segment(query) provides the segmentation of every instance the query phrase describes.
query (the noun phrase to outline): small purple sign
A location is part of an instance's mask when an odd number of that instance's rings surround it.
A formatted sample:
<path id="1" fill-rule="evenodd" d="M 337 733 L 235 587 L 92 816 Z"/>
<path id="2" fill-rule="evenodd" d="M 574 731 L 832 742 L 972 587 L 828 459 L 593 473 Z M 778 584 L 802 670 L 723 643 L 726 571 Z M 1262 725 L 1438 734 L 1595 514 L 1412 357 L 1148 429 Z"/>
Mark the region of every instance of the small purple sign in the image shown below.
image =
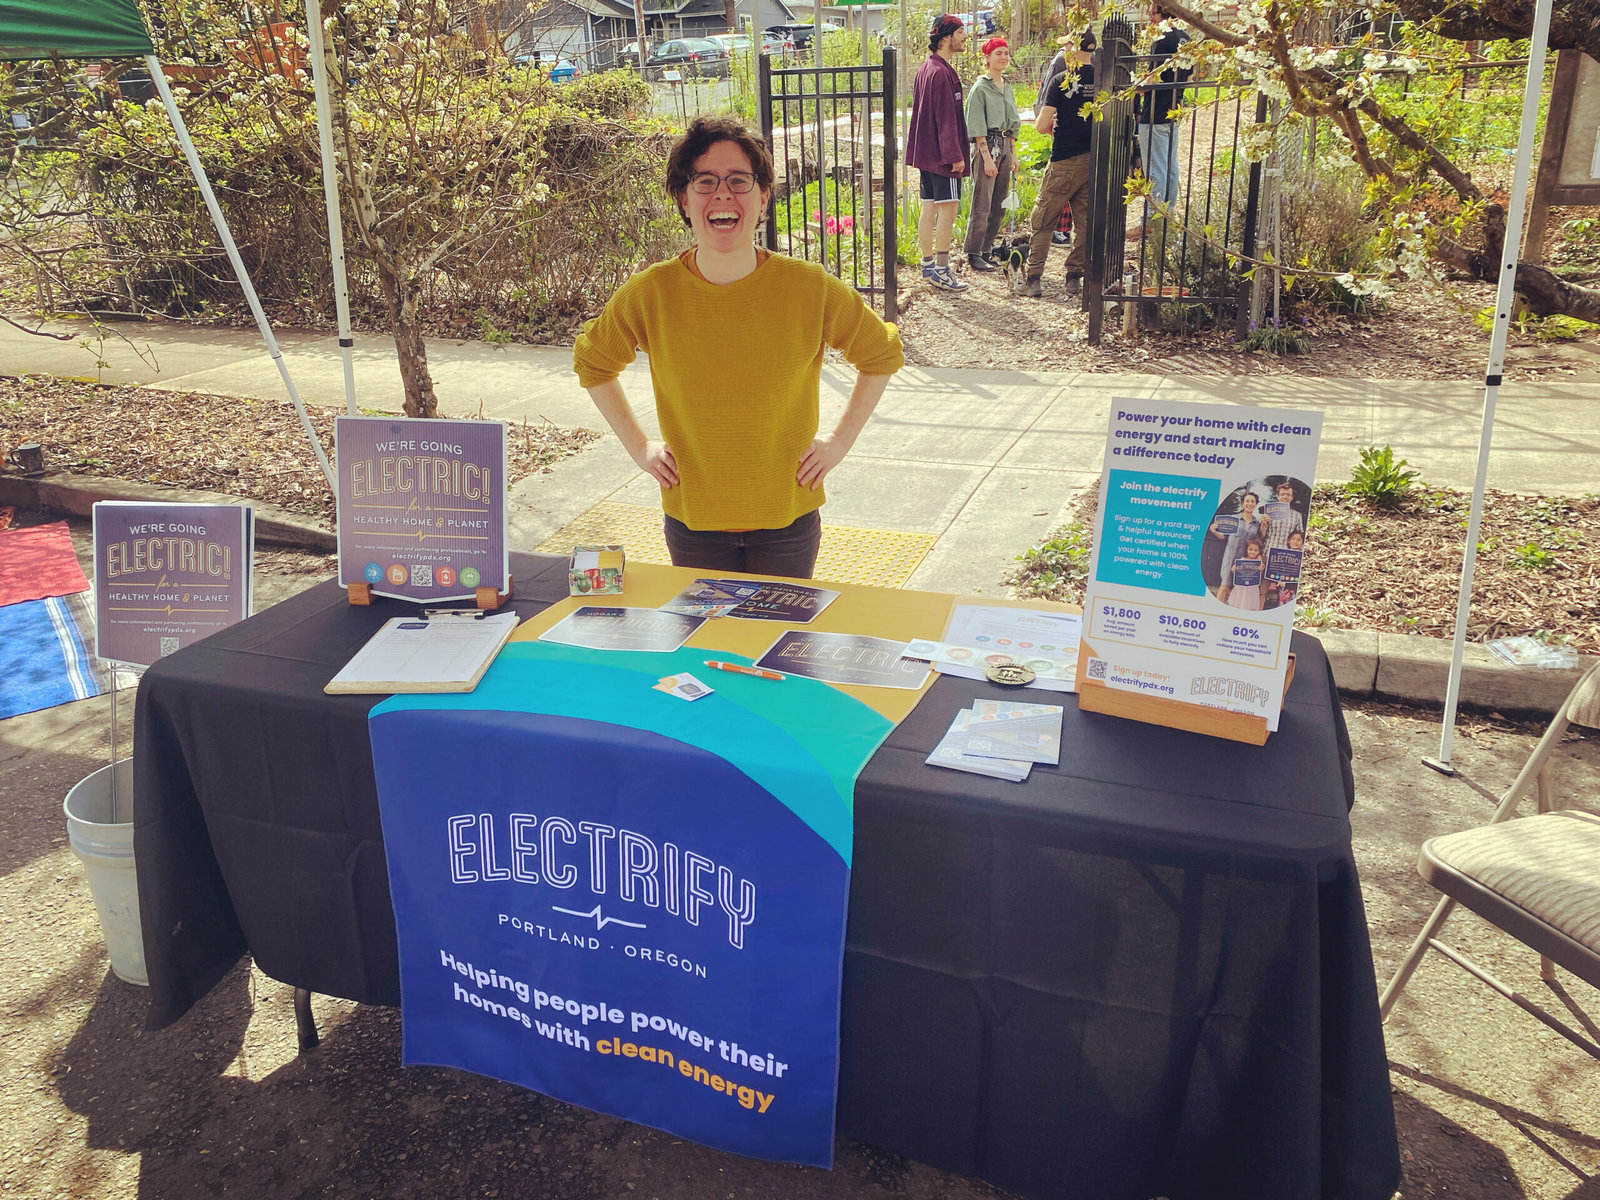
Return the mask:
<path id="1" fill-rule="evenodd" d="M 509 568 L 506 522 L 507 462 L 505 424 L 495 421 L 424 419 L 396 417 L 341 417 L 336 420 L 339 583 L 368 583 L 375 594 L 422 602 L 473 598 L 479 586 L 506 591 Z"/>
<path id="2" fill-rule="evenodd" d="M 1301 571 L 1302 551 L 1285 548 L 1271 548 L 1267 551 L 1266 572 L 1268 578 L 1278 580 L 1298 580 Z"/>
<path id="3" fill-rule="evenodd" d="M 94 576 L 97 656 L 116 662 L 145 666 L 248 616 L 251 608 L 253 513 L 249 505 L 224 505 L 103 501 L 93 505 Z"/>
<path id="4" fill-rule="evenodd" d="M 1236 557 L 1232 565 L 1232 587 L 1255 587 L 1261 585 L 1263 564 L 1262 560 L 1242 557 Z"/>

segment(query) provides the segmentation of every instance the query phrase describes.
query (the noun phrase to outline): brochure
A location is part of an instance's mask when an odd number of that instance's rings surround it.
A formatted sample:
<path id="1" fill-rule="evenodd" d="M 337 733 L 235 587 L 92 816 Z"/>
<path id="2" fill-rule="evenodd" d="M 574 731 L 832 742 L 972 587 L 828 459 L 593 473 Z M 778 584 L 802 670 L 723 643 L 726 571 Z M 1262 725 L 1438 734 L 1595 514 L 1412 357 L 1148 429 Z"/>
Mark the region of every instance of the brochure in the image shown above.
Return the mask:
<path id="1" fill-rule="evenodd" d="M 756 661 L 756 667 L 832 683 L 874 686 L 913 690 L 921 688 L 929 675 L 928 663 L 904 658 L 905 643 L 862 635 L 792 630 L 783 633 Z"/>
<path id="2" fill-rule="evenodd" d="M 840 595 L 835 591 L 794 583 L 775 583 L 752 580 L 722 579 L 707 581 L 726 589 L 757 589 L 728 614 L 734 618 L 770 620 L 794 624 L 809 623 Z"/>
<path id="3" fill-rule="evenodd" d="M 94 579 L 97 656 L 118 663 L 145 666 L 250 615 L 252 604 L 253 550 L 253 509 L 248 505 L 102 501 L 93 505 Z"/>
<path id="4" fill-rule="evenodd" d="M 1077 683 L 1090 684 L 1262 716 L 1269 731 L 1277 728 L 1283 699 L 1298 579 L 1321 427 L 1319 412 L 1121 398 L 1112 400 Z"/>
<path id="5" fill-rule="evenodd" d="M 945 736 L 925 760 L 928 764 L 1021 783 L 1029 774 L 1033 763 L 1025 759 L 1010 759 L 969 754 L 956 748 L 956 740 L 963 738 L 976 709 L 985 704 L 1009 707 L 1009 701 L 977 701 L 973 708 L 958 712 Z M 1001 708 L 988 711 L 1005 711 Z"/>
<path id="6" fill-rule="evenodd" d="M 678 649 L 703 622 L 705 618 L 649 609 L 587 606 L 579 608 L 540 635 L 538 640 L 600 650 L 622 650 L 656 652 L 668 652 Z"/>
<path id="7" fill-rule="evenodd" d="M 1059 706 L 1036 705 L 1000 712 L 973 712 L 962 730 L 948 732 L 942 744 L 965 754 L 1059 765 L 1063 708 Z"/>
<path id="8" fill-rule="evenodd" d="M 509 555 L 506 531 L 506 426 L 498 421 L 380 417 L 340 417 L 336 419 L 337 525 L 340 585 L 367 583 L 377 595 L 426 602 L 474 598 L 479 586 L 505 592 L 509 575 Z"/>
<path id="9" fill-rule="evenodd" d="M 743 583 L 710 579 L 697 579 L 672 599 L 660 606 L 662 610 L 687 615 L 717 618 L 729 615 L 743 603 L 759 594 L 765 585 L 754 582 Z"/>

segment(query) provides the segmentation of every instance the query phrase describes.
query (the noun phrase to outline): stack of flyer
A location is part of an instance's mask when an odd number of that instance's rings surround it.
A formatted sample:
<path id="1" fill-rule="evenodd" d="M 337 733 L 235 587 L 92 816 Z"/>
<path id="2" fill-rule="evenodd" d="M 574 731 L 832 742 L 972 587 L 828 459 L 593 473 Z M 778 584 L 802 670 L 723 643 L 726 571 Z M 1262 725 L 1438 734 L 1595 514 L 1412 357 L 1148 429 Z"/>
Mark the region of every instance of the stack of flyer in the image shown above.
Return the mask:
<path id="1" fill-rule="evenodd" d="M 948 732 L 926 760 L 929 764 L 1019 782 L 1027 778 L 1033 763 L 1059 764 L 1063 710 L 1061 706 L 978 699 L 971 708 L 957 713 Z"/>

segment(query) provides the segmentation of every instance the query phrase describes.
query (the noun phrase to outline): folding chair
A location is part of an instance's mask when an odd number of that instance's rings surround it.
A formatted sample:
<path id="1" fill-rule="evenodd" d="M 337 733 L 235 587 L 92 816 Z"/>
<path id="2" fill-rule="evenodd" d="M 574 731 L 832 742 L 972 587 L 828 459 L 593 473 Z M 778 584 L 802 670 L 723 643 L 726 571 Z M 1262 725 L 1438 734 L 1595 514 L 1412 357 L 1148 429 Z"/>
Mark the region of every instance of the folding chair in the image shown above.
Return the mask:
<path id="1" fill-rule="evenodd" d="M 1547 1012 L 1436 936 L 1456 904 L 1461 904 L 1541 954 L 1541 979 L 1553 985 L 1556 965 L 1600 988 L 1600 817 L 1590 812 L 1550 809 L 1549 758 L 1569 725 L 1600 729 L 1600 667 L 1598 663 L 1583 675 L 1568 696 L 1487 825 L 1430 839 L 1422 847 L 1417 868 L 1422 877 L 1444 894 L 1380 999 L 1381 1018 L 1386 1019 L 1427 949 L 1434 949 L 1599 1060 L 1600 1045 Z M 1530 781 L 1536 785 L 1538 815 L 1518 818 L 1515 809 Z"/>

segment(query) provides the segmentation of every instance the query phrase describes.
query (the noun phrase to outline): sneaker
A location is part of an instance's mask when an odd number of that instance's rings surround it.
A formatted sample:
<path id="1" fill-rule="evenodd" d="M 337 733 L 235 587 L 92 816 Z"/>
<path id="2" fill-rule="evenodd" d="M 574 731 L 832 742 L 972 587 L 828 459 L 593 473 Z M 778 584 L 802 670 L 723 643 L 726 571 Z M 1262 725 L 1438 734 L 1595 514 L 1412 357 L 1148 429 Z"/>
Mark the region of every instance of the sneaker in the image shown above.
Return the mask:
<path id="1" fill-rule="evenodd" d="M 1076 296 L 1082 293 L 1083 279 L 1082 275 L 1074 274 L 1068 274 L 1065 280 L 1065 294 L 1069 296 Z"/>
<path id="2" fill-rule="evenodd" d="M 1041 277 L 1031 277 L 1024 280 L 1019 294 L 1025 297 L 1043 298 Z"/>
<path id="3" fill-rule="evenodd" d="M 1069 244 L 1070 240 L 1069 233 L 1058 230 L 1051 233 L 1051 244 L 1059 246 L 1065 246 Z"/>
<path id="4" fill-rule="evenodd" d="M 923 277 L 935 287 L 945 291 L 958 292 L 969 290 L 969 285 L 964 281 L 957 279 L 949 267 L 935 266 L 923 268 Z"/>
<path id="5" fill-rule="evenodd" d="M 968 259 L 969 267 L 976 272 L 993 272 L 998 269 L 987 256 L 982 254 L 969 254 Z"/>

